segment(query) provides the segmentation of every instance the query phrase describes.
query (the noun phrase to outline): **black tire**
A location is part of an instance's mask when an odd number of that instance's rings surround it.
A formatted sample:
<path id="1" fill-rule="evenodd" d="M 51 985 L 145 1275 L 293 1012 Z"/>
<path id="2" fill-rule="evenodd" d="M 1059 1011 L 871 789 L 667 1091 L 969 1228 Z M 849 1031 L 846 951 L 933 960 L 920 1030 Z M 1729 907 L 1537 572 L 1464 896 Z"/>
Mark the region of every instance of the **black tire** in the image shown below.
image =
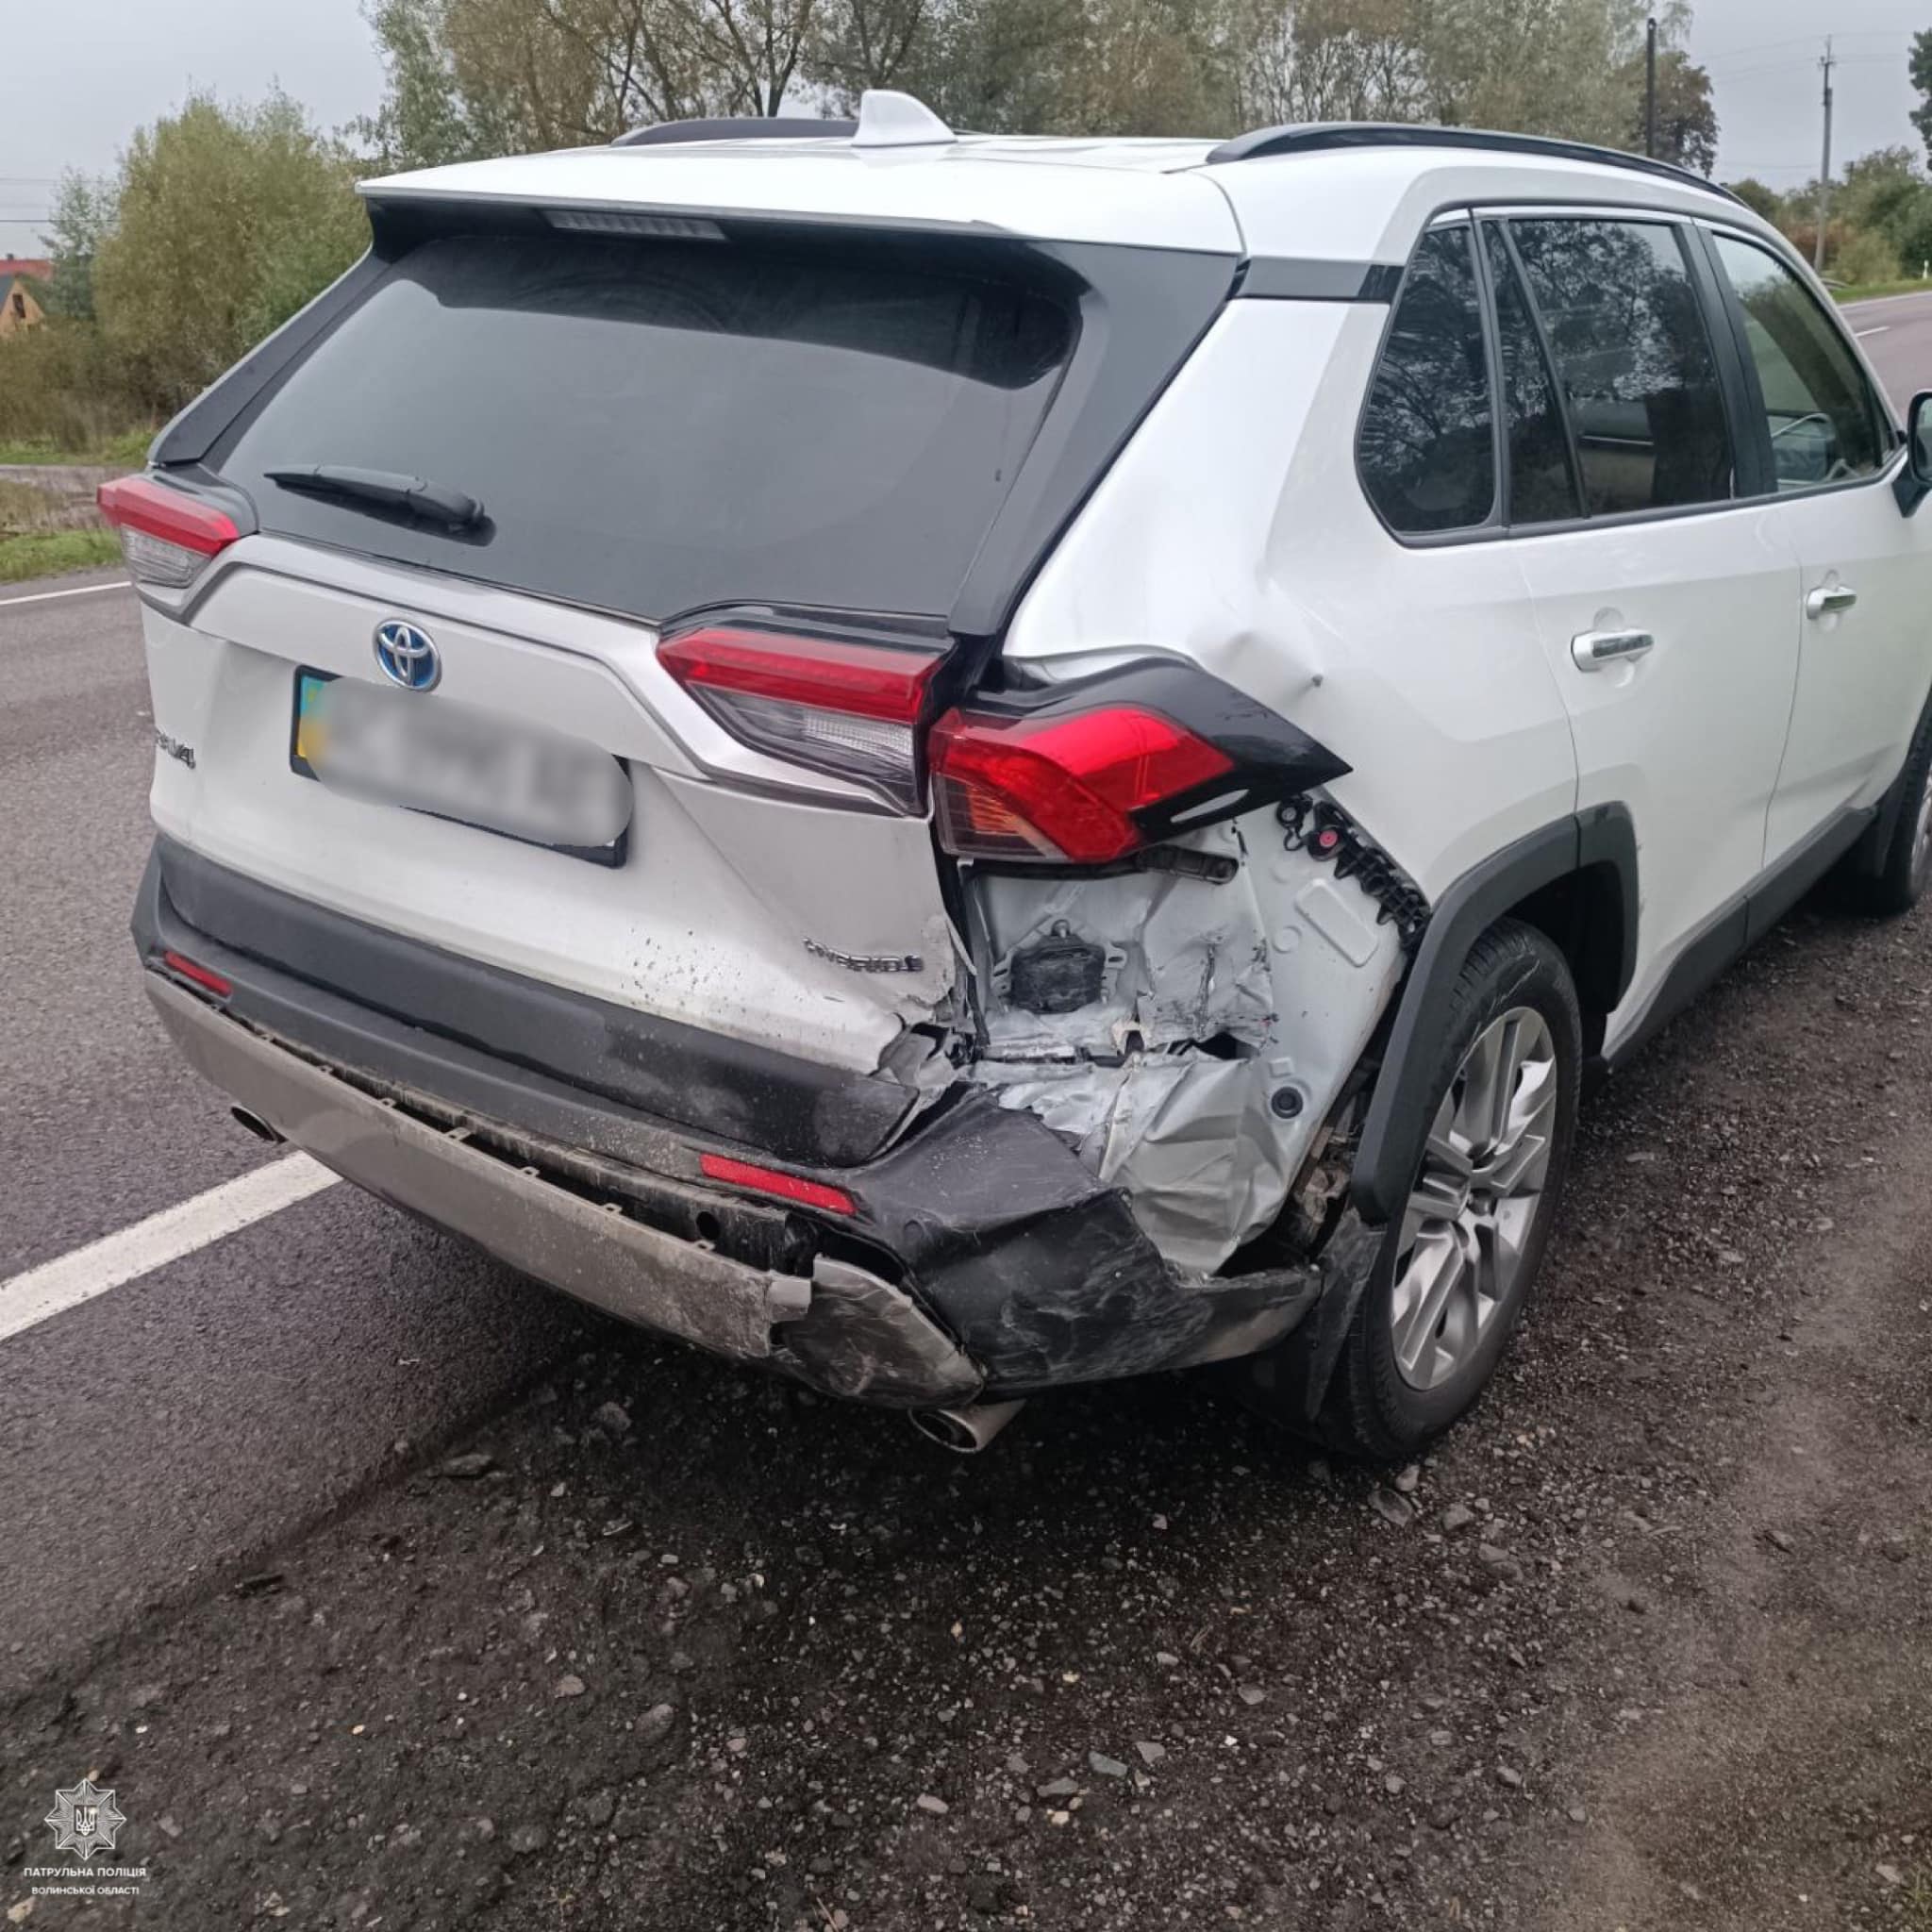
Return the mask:
<path id="1" fill-rule="evenodd" d="M 1556 1103 L 1548 1134 L 1548 1160 L 1541 1189 L 1534 1196 L 1515 1272 L 1481 1327 L 1468 1357 L 1433 1388 L 1415 1387 L 1397 1367 L 1393 1300 L 1405 1230 L 1400 1219 L 1391 1225 L 1381 1243 L 1316 1422 L 1289 1422 L 1330 1449 L 1365 1460 L 1387 1463 L 1409 1458 L 1470 1412 L 1491 1381 L 1533 1290 L 1557 1212 L 1573 1144 L 1582 1066 L 1581 1021 L 1576 994 L 1565 959 L 1553 942 L 1536 928 L 1506 919 L 1478 940 L 1458 975 L 1450 1022 L 1438 1041 L 1427 1114 L 1432 1121 L 1457 1080 L 1472 1047 L 1496 1020 L 1528 1007 L 1547 1026 L 1556 1078 Z"/>
<path id="2" fill-rule="evenodd" d="M 1896 916 L 1913 908 L 1932 882 L 1932 841 L 1921 837 L 1928 797 L 1932 797 L 1932 706 L 1928 706 L 1919 724 L 1898 781 L 1899 805 L 1885 849 L 1869 858 L 1860 846 L 1852 856 L 1857 860 L 1847 881 L 1856 908 L 1875 916 Z"/>

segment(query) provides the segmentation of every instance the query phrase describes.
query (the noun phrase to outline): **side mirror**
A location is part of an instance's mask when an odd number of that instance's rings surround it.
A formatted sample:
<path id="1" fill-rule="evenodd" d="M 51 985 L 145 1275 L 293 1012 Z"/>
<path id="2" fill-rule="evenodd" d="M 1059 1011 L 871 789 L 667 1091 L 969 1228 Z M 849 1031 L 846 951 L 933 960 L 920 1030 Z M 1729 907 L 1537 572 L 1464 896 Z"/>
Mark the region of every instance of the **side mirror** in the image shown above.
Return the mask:
<path id="1" fill-rule="evenodd" d="M 1894 485 L 1901 512 L 1908 517 L 1914 514 L 1923 501 L 1932 493 L 1932 390 L 1916 394 L 1907 414 L 1907 461 Z"/>

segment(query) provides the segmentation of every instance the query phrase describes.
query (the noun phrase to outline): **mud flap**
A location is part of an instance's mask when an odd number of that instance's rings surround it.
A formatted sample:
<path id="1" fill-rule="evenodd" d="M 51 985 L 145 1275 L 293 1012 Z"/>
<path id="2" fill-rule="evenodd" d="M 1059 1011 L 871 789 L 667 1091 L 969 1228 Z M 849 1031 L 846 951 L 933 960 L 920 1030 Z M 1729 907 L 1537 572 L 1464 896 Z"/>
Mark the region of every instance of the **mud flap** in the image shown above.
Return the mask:
<path id="1" fill-rule="evenodd" d="M 1342 1349 L 1388 1238 L 1389 1229 L 1366 1225 L 1350 1207 L 1312 1267 L 1318 1281 L 1308 1313 L 1281 1346 L 1244 1361 L 1240 1368 L 1251 1384 L 1268 1397 L 1268 1407 L 1277 1414 L 1312 1424 L 1322 1409 Z"/>

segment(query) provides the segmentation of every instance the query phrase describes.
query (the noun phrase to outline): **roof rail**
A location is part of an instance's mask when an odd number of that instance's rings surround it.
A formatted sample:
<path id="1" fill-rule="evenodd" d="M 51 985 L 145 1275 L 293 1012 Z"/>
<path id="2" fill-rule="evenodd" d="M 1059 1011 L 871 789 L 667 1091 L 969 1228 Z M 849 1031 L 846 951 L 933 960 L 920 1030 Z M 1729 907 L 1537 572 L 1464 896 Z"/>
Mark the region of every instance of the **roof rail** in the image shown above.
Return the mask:
<path id="1" fill-rule="evenodd" d="M 857 121 L 794 116 L 705 118 L 669 122 L 634 129 L 616 137 L 609 144 L 618 147 L 764 139 L 851 139 L 858 129 Z"/>
<path id="2" fill-rule="evenodd" d="M 1689 169 L 1621 151 L 1556 138 L 1426 125 L 1339 122 L 1282 125 L 1252 131 L 1223 142 L 1206 158 L 1208 165 L 1357 147 L 1443 147 L 1474 149 L 1591 162 L 1639 172 L 1690 185 L 1737 203 L 1732 192 Z"/>

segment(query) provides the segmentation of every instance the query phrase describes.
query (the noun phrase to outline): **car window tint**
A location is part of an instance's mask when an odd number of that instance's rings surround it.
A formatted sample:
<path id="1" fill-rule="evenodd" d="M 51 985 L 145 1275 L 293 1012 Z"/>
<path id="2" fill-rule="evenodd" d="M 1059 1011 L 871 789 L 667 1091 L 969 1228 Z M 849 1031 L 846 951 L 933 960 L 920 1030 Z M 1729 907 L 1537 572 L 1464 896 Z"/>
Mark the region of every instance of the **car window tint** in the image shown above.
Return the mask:
<path id="1" fill-rule="evenodd" d="M 1594 515 L 1713 503 L 1733 494 L 1733 459 L 1710 341 L 1677 231 L 1666 224 L 1538 217 L 1511 225 L 1548 338 L 1577 444 L 1587 508 Z"/>
<path id="2" fill-rule="evenodd" d="M 1506 238 L 1499 226 L 1486 225 L 1485 234 L 1494 290 L 1502 363 L 1508 458 L 1508 514 L 1512 524 L 1541 524 L 1576 518 L 1582 509 L 1566 431 L 1543 349 Z"/>
<path id="3" fill-rule="evenodd" d="M 1491 516 L 1496 491 L 1493 426 L 1487 356 L 1469 227 L 1435 229 L 1424 237 L 1408 269 L 1359 432 L 1358 459 L 1364 488 L 1391 528 L 1411 535 L 1482 525 Z"/>
<path id="4" fill-rule="evenodd" d="M 1868 382 L 1840 331 L 1794 273 L 1763 247 L 1720 234 L 1713 238 L 1724 270 L 1742 307 L 1749 349 L 1762 390 L 1778 487 L 1784 491 L 1808 488 L 1873 474 L 1882 466 L 1890 445 Z"/>
<path id="5" fill-rule="evenodd" d="M 438 238 L 408 253 L 217 449 L 220 474 L 250 494 L 265 530 L 656 620 L 719 603 L 774 603 L 937 615 L 947 612 L 1045 416 L 1075 337 L 1072 311 L 1024 282 L 920 265 L 907 257 L 858 247 L 618 240 L 562 234 Z M 489 527 L 455 530 L 278 486 L 265 472 L 318 462 L 420 475 L 481 499 Z"/>

